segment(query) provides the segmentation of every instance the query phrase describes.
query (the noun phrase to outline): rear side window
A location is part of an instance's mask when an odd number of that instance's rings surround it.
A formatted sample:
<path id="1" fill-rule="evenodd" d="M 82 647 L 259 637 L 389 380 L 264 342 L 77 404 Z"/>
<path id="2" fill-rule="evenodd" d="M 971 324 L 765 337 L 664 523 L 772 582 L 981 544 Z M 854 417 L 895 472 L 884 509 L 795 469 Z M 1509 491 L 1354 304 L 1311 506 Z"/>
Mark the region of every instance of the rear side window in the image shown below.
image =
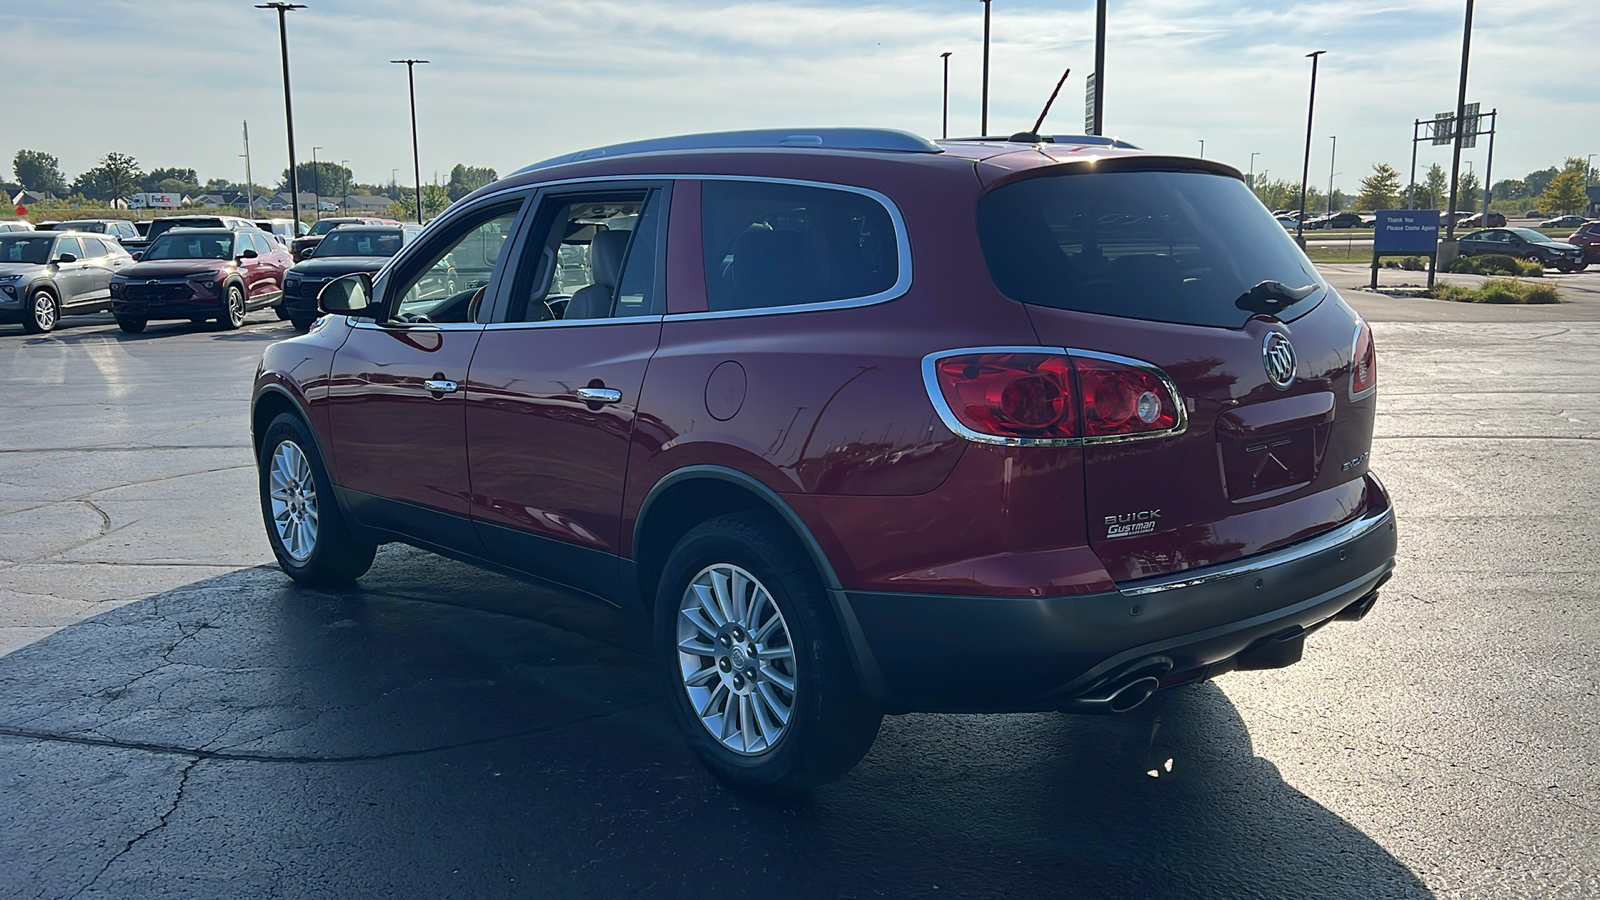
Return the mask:
<path id="1" fill-rule="evenodd" d="M 890 290 L 899 278 L 897 237 L 888 211 L 876 199 L 849 191 L 791 184 L 733 181 L 705 181 L 702 186 L 702 223 L 708 306 L 711 311 L 745 310 L 864 298 Z"/>
<path id="2" fill-rule="evenodd" d="M 1072 174 L 1032 178 L 997 189 L 979 200 L 978 231 L 990 273 L 1001 292 L 1021 302 L 1070 310 L 1189 325 L 1240 327 L 1253 315 L 1235 303 L 1260 282 L 1271 280 L 1292 288 L 1323 285 L 1321 279 L 1287 233 L 1238 178 L 1203 173 L 1146 171 Z M 1321 296 L 1313 291 L 1298 310 L 1310 309 Z"/>

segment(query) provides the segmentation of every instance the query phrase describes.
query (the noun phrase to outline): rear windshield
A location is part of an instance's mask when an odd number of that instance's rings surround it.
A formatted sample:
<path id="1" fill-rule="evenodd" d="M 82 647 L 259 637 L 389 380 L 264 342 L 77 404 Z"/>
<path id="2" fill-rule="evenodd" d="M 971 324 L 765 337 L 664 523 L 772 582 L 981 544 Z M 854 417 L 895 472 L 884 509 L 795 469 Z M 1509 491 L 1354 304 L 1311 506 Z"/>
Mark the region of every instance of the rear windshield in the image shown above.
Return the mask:
<path id="1" fill-rule="evenodd" d="M 1286 231 L 1238 178 L 1204 173 L 1147 171 L 1036 177 L 994 190 L 981 199 L 978 209 L 979 235 L 992 278 L 1003 293 L 1022 302 L 1070 310 L 1189 325 L 1241 327 L 1253 314 L 1235 304 L 1262 281 L 1276 281 L 1291 289 L 1324 284 Z M 1310 291 L 1291 314 L 1313 307 L 1323 291 Z"/>
<path id="2" fill-rule="evenodd" d="M 150 225 L 147 237 L 154 238 L 173 228 L 180 227 L 194 228 L 199 227 L 223 227 L 224 223 L 220 219 L 194 217 L 196 218 L 157 220 Z"/>
<path id="3" fill-rule="evenodd" d="M 316 249 L 315 255 L 319 258 L 342 256 L 386 257 L 395 255 L 401 247 L 402 236 L 400 231 L 356 231 L 341 229 L 330 233 Z"/>

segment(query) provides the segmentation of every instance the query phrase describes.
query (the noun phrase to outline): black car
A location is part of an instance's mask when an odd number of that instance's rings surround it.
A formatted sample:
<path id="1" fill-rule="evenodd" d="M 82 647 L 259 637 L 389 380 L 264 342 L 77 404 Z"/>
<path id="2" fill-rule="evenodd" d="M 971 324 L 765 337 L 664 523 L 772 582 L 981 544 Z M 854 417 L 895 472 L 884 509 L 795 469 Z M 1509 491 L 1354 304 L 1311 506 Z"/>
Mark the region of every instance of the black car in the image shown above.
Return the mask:
<path id="1" fill-rule="evenodd" d="M 109 288 L 114 274 L 132 262 L 132 258 L 116 241 L 101 235 L 73 232 L 41 231 L 0 234 L 0 323 L 21 324 L 27 333 L 51 332 L 63 315 L 97 312 L 111 307 Z"/>
<path id="2" fill-rule="evenodd" d="M 330 280 L 358 272 L 376 272 L 405 245 L 411 242 L 422 228 L 415 225 L 357 225 L 345 224 L 329 232 L 323 240 L 308 251 L 309 256 L 293 266 L 285 278 L 283 310 L 297 331 L 306 332 L 321 313 L 317 301 L 318 293 Z"/>
<path id="3" fill-rule="evenodd" d="M 1304 226 L 1309 230 L 1332 229 L 1347 229 L 1368 227 L 1368 223 L 1358 214 L 1353 212 L 1340 212 L 1329 215 L 1323 216 L 1308 220 Z"/>
<path id="4" fill-rule="evenodd" d="M 1551 238 L 1535 230 L 1522 228 L 1494 228 L 1471 233 L 1459 239 L 1459 255 L 1464 256 L 1493 254 L 1511 256 L 1534 262 L 1566 272 L 1579 271 L 1587 267 L 1583 248 Z"/>

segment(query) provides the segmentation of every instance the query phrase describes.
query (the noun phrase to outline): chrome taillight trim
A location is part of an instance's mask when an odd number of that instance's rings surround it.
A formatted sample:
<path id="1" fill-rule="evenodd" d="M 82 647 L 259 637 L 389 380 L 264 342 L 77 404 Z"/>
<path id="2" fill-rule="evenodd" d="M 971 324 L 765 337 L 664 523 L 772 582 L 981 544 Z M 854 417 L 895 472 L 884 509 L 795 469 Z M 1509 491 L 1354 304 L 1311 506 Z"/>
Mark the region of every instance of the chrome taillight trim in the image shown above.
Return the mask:
<path id="1" fill-rule="evenodd" d="M 945 350 L 927 354 L 922 361 L 922 376 L 926 390 L 941 420 L 949 430 L 966 440 L 989 445 L 1013 447 L 1076 447 L 1135 442 L 1179 435 L 1186 431 L 1188 422 L 1186 405 L 1174 382 L 1162 369 L 1148 362 L 1127 357 L 1080 349 L 1046 346 L 988 346 Z M 1068 438 L 1029 438 L 988 434 L 971 429 L 959 420 L 949 405 L 938 383 L 936 365 L 939 360 L 956 356 L 1005 353 L 1062 355 L 1111 362 L 1142 370 L 1156 377 L 1167 391 L 1175 411 L 1175 422 L 1172 427 L 1158 431 L 1127 435 L 1087 436 Z"/>
<path id="2" fill-rule="evenodd" d="M 1347 394 L 1349 399 L 1353 401 L 1361 400 L 1374 394 L 1378 385 L 1375 378 L 1372 385 L 1359 393 L 1354 390 L 1354 383 L 1357 361 L 1356 355 L 1359 349 L 1359 340 L 1363 327 L 1370 331 L 1370 325 L 1358 314 L 1355 331 L 1352 337 L 1349 377 L 1347 383 Z M 1373 359 L 1375 368 L 1376 356 L 1375 335 L 1373 341 Z"/>

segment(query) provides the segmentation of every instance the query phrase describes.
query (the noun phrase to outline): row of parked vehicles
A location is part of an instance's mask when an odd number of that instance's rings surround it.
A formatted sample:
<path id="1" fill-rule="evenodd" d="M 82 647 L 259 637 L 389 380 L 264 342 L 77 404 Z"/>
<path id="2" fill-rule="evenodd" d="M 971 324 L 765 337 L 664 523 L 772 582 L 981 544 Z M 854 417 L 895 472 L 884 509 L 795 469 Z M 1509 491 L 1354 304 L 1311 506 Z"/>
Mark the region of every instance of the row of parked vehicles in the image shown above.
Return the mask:
<path id="1" fill-rule="evenodd" d="M 308 229 L 289 220 L 253 221 L 231 216 L 178 216 L 152 220 L 141 235 L 126 219 L 89 219 L 47 224 L 33 229 L 0 231 L 0 324 L 20 324 L 28 334 L 52 331 L 64 316 L 111 311 L 124 332 L 140 333 L 152 319 L 186 319 L 198 323 L 212 321 L 227 329 L 240 328 L 250 311 L 269 307 L 304 332 L 318 315 L 315 290 L 332 277 L 358 271 L 375 271 L 421 228 L 376 218 L 326 218 Z"/>

